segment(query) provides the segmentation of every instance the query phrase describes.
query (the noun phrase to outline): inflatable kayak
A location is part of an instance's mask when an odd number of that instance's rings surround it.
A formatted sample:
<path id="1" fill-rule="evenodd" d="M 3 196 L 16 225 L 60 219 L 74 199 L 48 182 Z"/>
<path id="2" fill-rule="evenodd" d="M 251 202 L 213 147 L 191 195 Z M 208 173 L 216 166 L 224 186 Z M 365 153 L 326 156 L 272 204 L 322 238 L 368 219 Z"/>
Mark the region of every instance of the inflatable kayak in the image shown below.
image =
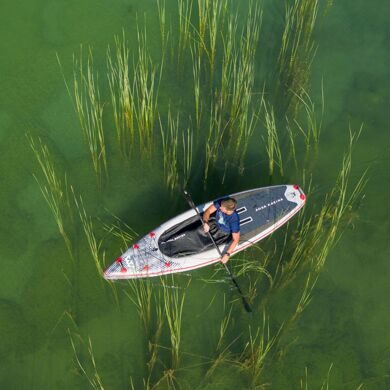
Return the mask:
<path id="1" fill-rule="evenodd" d="M 166 222 L 142 238 L 124 253 L 111 265 L 105 271 L 103 276 L 107 279 L 124 279 L 152 277 L 191 270 L 209 265 L 221 261 L 216 247 L 210 246 L 205 249 L 200 243 L 198 252 L 194 249 L 194 245 L 188 245 L 195 242 L 201 243 L 207 239 L 198 216 L 193 208 Z M 279 185 L 275 186 L 253 189 L 229 195 L 237 200 L 237 206 L 236 210 L 240 219 L 240 241 L 233 251 L 232 256 L 245 249 L 269 235 L 284 224 L 302 208 L 306 200 L 304 192 L 296 185 Z M 196 207 L 201 215 L 213 202 L 211 201 Z M 222 254 L 229 245 L 229 241 L 218 245 Z M 175 248 L 174 254 L 165 248 Z M 187 236 L 191 235 L 190 242 Z"/>

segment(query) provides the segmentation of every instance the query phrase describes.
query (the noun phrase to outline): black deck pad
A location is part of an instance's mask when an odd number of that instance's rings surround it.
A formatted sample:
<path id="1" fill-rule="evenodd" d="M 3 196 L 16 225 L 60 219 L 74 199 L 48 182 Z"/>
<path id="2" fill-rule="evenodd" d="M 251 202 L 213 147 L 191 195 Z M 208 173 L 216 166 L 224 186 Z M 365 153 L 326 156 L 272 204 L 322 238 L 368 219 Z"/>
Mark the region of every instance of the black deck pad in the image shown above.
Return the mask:
<path id="1" fill-rule="evenodd" d="M 174 226 L 166 231 L 159 237 L 158 244 L 160 251 L 165 255 L 172 258 L 177 258 L 203 252 L 214 245 L 208 234 L 204 232 L 202 223 L 197 215 Z M 209 220 L 210 232 L 217 244 L 219 245 L 229 241 L 231 234 L 223 232 L 222 230 L 217 228 L 215 217 L 211 216 Z"/>

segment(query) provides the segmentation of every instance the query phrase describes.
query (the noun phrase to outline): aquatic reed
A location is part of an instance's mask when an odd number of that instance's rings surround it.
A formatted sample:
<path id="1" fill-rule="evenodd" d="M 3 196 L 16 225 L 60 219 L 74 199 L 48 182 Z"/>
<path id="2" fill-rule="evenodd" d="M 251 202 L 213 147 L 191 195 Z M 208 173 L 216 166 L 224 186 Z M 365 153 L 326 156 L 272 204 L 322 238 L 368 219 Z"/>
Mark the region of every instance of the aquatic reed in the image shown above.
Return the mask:
<path id="1" fill-rule="evenodd" d="M 286 248 L 281 257 L 274 276 L 274 287 L 279 287 L 284 286 L 294 279 L 298 271 L 305 265 L 309 265 L 312 270 L 317 273 L 321 270 L 327 258 L 330 251 L 338 241 L 342 233 L 343 227 L 343 222 L 361 194 L 366 184 L 366 172 L 362 175 L 351 190 L 349 190 L 352 161 L 352 154 L 353 148 L 360 134 L 361 129 L 356 133 L 350 132 L 350 138 L 348 148 L 343 157 L 341 168 L 334 186 L 322 202 L 322 206 L 318 212 L 309 216 L 302 216 L 298 223 L 290 249 Z M 287 256 L 288 261 L 284 260 Z"/>
<path id="2" fill-rule="evenodd" d="M 274 174 L 274 167 L 276 164 L 279 168 L 280 174 L 282 176 L 284 175 L 283 166 L 283 161 L 277 128 L 276 123 L 273 107 L 269 107 L 264 98 L 262 100 L 262 105 L 264 109 L 265 125 L 267 132 L 266 145 L 266 149 L 268 157 L 269 173 L 270 182 L 272 182 L 272 178 Z"/>
<path id="3" fill-rule="evenodd" d="M 238 47 L 236 53 L 231 74 L 232 78 L 231 103 L 231 107 L 230 114 L 232 118 L 236 118 L 248 108 L 247 102 L 249 101 L 253 92 L 254 80 L 255 59 L 256 49 L 258 45 L 260 34 L 260 29 L 262 21 L 262 12 L 257 3 L 253 9 L 252 3 L 249 9 L 246 25 L 241 33 Z M 236 26 L 234 25 L 229 27 L 231 30 L 230 34 L 235 34 Z M 233 54 L 229 52 L 229 44 L 225 52 L 228 56 Z M 228 35 L 231 41 L 235 38 Z"/>
<path id="4" fill-rule="evenodd" d="M 164 61 L 165 55 L 167 47 L 169 37 L 169 33 L 167 32 L 166 25 L 166 7 L 165 0 L 157 0 L 157 5 L 159 21 L 160 30 L 161 42 L 162 53 L 163 63 Z"/>
<path id="5" fill-rule="evenodd" d="M 161 296 L 160 292 L 154 294 L 154 319 L 153 323 L 154 325 L 154 329 L 150 331 L 148 344 L 148 348 L 149 358 L 147 363 L 148 375 L 146 382 L 148 388 L 151 385 L 156 365 L 158 362 L 159 342 L 161 334 L 163 330 L 164 320 L 163 305 L 161 301 Z"/>
<path id="6" fill-rule="evenodd" d="M 249 141 L 255 129 L 260 109 L 260 105 L 252 98 L 255 94 L 254 88 L 255 62 L 256 49 L 258 45 L 262 20 L 262 12 L 257 3 L 254 7 L 252 2 L 249 6 L 246 24 L 241 32 L 238 47 L 235 42 L 235 38 L 237 27 L 237 14 L 235 18 L 231 17 L 228 24 L 227 34 L 227 38 L 224 43 L 224 47 L 222 63 L 221 98 L 223 105 L 223 110 L 229 117 L 229 158 L 232 164 L 239 166 L 239 171 L 242 175 L 244 168 L 244 161 Z"/>
<path id="7" fill-rule="evenodd" d="M 297 110 L 297 101 L 294 99 L 295 95 L 291 92 L 300 90 L 300 88 L 307 89 L 310 74 L 311 66 L 316 50 L 316 46 L 313 35 L 319 7 L 318 0 L 294 0 L 292 4 L 286 3 L 285 19 L 285 23 L 278 60 L 279 83 L 278 84 L 279 94 L 285 97 L 286 101 L 286 107 L 291 109 L 294 116 Z"/>
<path id="8" fill-rule="evenodd" d="M 240 357 L 239 364 L 240 369 L 249 373 L 251 385 L 251 388 L 255 388 L 258 384 L 264 367 L 265 361 L 267 357 L 278 338 L 283 328 L 283 323 L 279 328 L 277 332 L 272 336 L 271 336 L 269 324 L 269 319 L 263 310 L 263 316 L 261 325 L 257 330 L 255 335 L 253 336 L 251 327 L 249 325 L 249 339 L 245 346 L 242 356 Z"/>
<path id="9" fill-rule="evenodd" d="M 206 31 L 209 21 L 209 11 L 212 3 L 211 0 L 198 0 L 198 26 L 196 30 L 198 38 L 197 40 L 198 48 L 198 54 L 201 59 L 204 52 L 207 52 L 206 45 Z"/>
<path id="10" fill-rule="evenodd" d="M 179 142 L 180 117 L 178 112 L 175 120 L 172 116 L 171 111 L 169 108 L 167 119 L 167 126 L 163 126 L 160 116 L 159 118 L 162 142 L 162 147 L 164 174 L 164 180 L 167 187 L 172 191 L 177 188 L 180 183 L 183 188 L 187 185 L 191 174 L 193 155 L 193 134 L 190 128 L 182 132 L 182 143 Z"/>
<path id="11" fill-rule="evenodd" d="M 153 294 L 152 285 L 149 280 L 137 279 L 129 280 L 129 285 L 131 294 L 127 292 L 125 293 L 131 301 L 135 306 L 144 329 L 144 330 L 148 336 L 150 333 L 152 318 L 152 300 Z"/>
<path id="12" fill-rule="evenodd" d="M 313 276 L 311 272 L 309 272 L 307 276 L 305 286 L 299 301 L 296 307 L 295 311 L 293 315 L 288 322 L 292 323 L 296 321 L 298 317 L 299 317 L 309 304 L 310 303 L 313 290 L 317 282 L 319 276 L 316 272 Z"/>
<path id="13" fill-rule="evenodd" d="M 107 167 L 106 149 L 103 125 L 103 109 L 104 105 L 101 101 L 98 83 L 99 84 L 98 73 L 94 71 L 92 48 L 88 50 L 87 62 L 85 67 L 83 61 L 83 52 L 81 47 L 79 58 L 73 57 L 73 98 L 75 109 L 79 119 L 80 125 L 87 143 L 92 161 L 94 171 L 97 177 L 98 185 L 102 184 L 103 175 L 107 176 L 108 172 Z"/>
<path id="14" fill-rule="evenodd" d="M 224 316 L 220 324 L 218 337 L 218 341 L 215 350 L 215 356 L 212 358 L 210 366 L 204 376 L 204 381 L 208 382 L 217 368 L 224 364 L 233 364 L 234 360 L 233 354 L 230 349 L 233 344 L 241 337 L 237 336 L 234 340 L 229 343 L 226 342 L 226 334 L 228 330 L 231 325 L 232 315 L 232 306 L 230 306 L 230 309 L 227 315 Z M 224 298 L 224 309 L 226 306 L 226 301 Z"/>
<path id="15" fill-rule="evenodd" d="M 178 183 L 179 178 L 178 167 L 178 143 L 179 121 L 179 114 L 177 114 L 175 121 L 173 118 L 169 108 L 168 115 L 168 122 L 167 129 L 165 129 L 161 122 L 161 117 L 160 120 L 160 125 L 162 141 L 163 157 L 164 174 L 165 184 L 171 191 L 175 189 Z"/>
<path id="16" fill-rule="evenodd" d="M 164 287 L 163 292 L 165 315 L 170 333 L 171 353 L 171 362 L 170 369 L 175 370 L 179 368 L 180 360 L 181 333 L 183 309 L 186 294 L 184 289 L 181 293 L 179 289 L 170 289 L 167 285 L 165 279 L 160 279 Z M 174 284 L 174 278 L 172 275 L 172 284 Z"/>
<path id="17" fill-rule="evenodd" d="M 163 329 L 164 321 L 164 305 L 161 300 L 162 294 L 158 291 L 157 293 L 153 288 L 153 284 L 147 279 L 136 279 L 128 281 L 129 287 L 129 291 L 124 292 L 130 300 L 135 306 L 143 328 L 145 337 L 146 351 L 146 364 L 147 374 L 144 380 L 144 387 L 148 389 L 150 388 L 154 388 L 153 382 L 153 378 L 156 366 L 159 361 L 159 340 Z"/>
<path id="18" fill-rule="evenodd" d="M 177 46 L 177 59 L 179 67 L 185 56 L 185 52 L 188 48 L 192 38 L 191 33 L 191 19 L 193 4 L 193 0 L 177 0 L 178 6 L 179 30 L 179 38 Z"/>
<path id="19" fill-rule="evenodd" d="M 271 288 L 273 284 L 273 278 L 271 273 L 267 270 L 267 265 L 272 257 L 271 253 L 266 253 L 264 260 L 260 264 L 258 256 L 246 256 L 242 258 L 235 259 L 234 264 L 234 274 L 238 277 L 246 275 L 255 275 L 257 280 L 264 275 L 268 280 Z"/>
<path id="20" fill-rule="evenodd" d="M 222 57 L 221 72 L 221 97 L 222 105 L 228 112 L 230 103 L 232 84 L 234 80 L 233 71 L 236 69 L 237 53 L 236 43 L 238 23 L 237 24 L 238 14 L 231 15 L 227 24 L 227 29 L 226 33 L 222 35 L 223 53 Z"/>
<path id="21" fill-rule="evenodd" d="M 225 0 L 215 0 L 211 2 L 212 6 L 208 10 L 210 13 L 208 17 L 208 21 L 207 25 L 208 29 L 208 33 L 207 35 L 209 39 L 207 51 L 208 55 L 209 62 L 210 76 L 210 86 L 212 83 L 214 78 L 215 66 L 217 51 L 217 38 L 220 34 L 221 26 L 220 26 L 223 22 L 223 16 L 226 11 L 227 1 Z"/>
<path id="22" fill-rule="evenodd" d="M 343 157 L 342 166 L 334 187 L 328 197 L 327 208 L 325 209 L 326 213 L 323 217 L 324 223 L 328 222 L 329 226 L 327 234 L 325 238 L 325 243 L 318 255 L 314 260 L 315 269 L 319 271 L 323 266 L 331 248 L 337 243 L 343 231 L 343 223 L 349 211 L 351 210 L 364 189 L 367 182 L 366 174 L 368 174 L 366 169 L 350 192 L 349 187 L 352 165 L 352 156 L 353 148 L 359 137 L 362 130 L 362 125 L 360 130 L 354 133 L 350 128 L 350 136 L 348 148 Z M 320 229 L 317 226 L 317 231 Z"/>
<path id="23" fill-rule="evenodd" d="M 71 187 L 75 204 L 78 210 L 80 219 L 82 223 L 82 225 L 88 244 L 92 258 L 96 267 L 97 271 L 100 277 L 103 273 L 102 267 L 100 261 L 101 257 L 104 263 L 104 252 L 101 256 L 100 249 L 102 244 L 102 240 L 97 240 L 94 232 L 94 228 L 91 217 L 87 215 L 84 205 L 83 200 L 81 195 L 77 197 L 74 190 L 72 186 Z"/>
<path id="24" fill-rule="evenodd" d="M 331 371 L 333 367 L 333 362 L 332 362 L 329 367 L 327 374 L 327 376 L 321 386 L 321 389 L 319 390 L 329 390 L 329 379 Z M 356 389 L 358 390 L 358 388 Z"/>
<path id="25" fill-rule="evenodd" d="M 205 185 L 208 178 L 209 171 L 214 165 L 217 161 L 220 154 L 220 150 L 223 141 L 224 135 L 228 125 L 223 123 L 222 116 L 220 101 L 218 99 L 214 99 L 211 103 L 210 112 L 208 127 L 207 139 L 205 145 L 205 157 L 204 180 Z"/>
<path id="26" fill-rule="evenodd" d="M 159 86 L 162 74 L 163 63 L 159 66 L 154 65 L 147 48 L 147 41 L 146 26 L 142 32 L 137 26 L 138 50 L 138 60 L 134 68 L 134 85 L 135 119 L 137 123 L 141 155 L 143 157 L 148 158 L 152 155 L 152 151 L 154 135 L 154 127 L 155 117 L 157 113 L 157 102 Z"/>
<path id="27" fill-rule="evenodd" d="M 58 175 L 54 164 L 54 160 L 48 148 L 39 137 L 34 141 L 33 137 L 28 134 L 27 137 L 31 148 L 44 176 L 45 184 L 42 183 L 35 174 L 33 175 L 38 185 L 45 200 L 51 211 L 57 225 L 59 232 L 63 239 L 72 261 L 74 258 L 72 245 L 67 230 L 70 229 L 65 227 L 67 219 L 72 219 L 72 213 L 69 200 L 68 186 L 66 174 L 62 180 Z"/>
<path id="28" fill-rule="evenodd" d="M 135 118 L 134 87 L 134 83 L 130 81 L 129 68 L 129 50 L 124 31 L 123 31 L 121 40 L 117 35 L 115 38 L 115 50 L 113 56 L 109 47 L 107 51 L 107 74 L 111 98 L 114 120 L 118 141 L 122 155 L 128 157 L 134 149 L 135 133 Z"/>
<path id="29" fill-rule="evenodd" d="M 197 48 L 194 45 L 194 48 L 190 47 L 190 49 L 192 60 L 192 65 L 194 85 L 194 95 L 195 117 L 196 127 L 199 134 L 201 126 L 201 122 L 203 107 L 203 100 L 201 94 L 200 82 L 201 72 L 201 59 Z"/>
<path id="30" fill-rule="evenodd" d="M 321 386 L 320 390 L 329 390 L 329 379 L 331 371 L 333 367 L 333 363 L 331 363 L 328 370 L 327 375 Z M 309 389 L 308 384 L 308 367 L 305 367 L 305 377 L 300 380 L 300 389 L 303 390 L 307 390 Z M 355 390 L 359 390 L 360 387 Z"/>
<path id="31" fill-rule="evenodd" d="M 324 109 L 323 86 L 322 89 L 322 107 L 321 111 L 322 113 L 319 123 L 317 120 L 317 116 L 314 102 L 313 102 L 308 93 L 304 88 L 301 88 L 299 94 L 293 91 L 294 95 L 301 104 L 304 109 L 305 113 L 306 124 L 303 126 L 299 123 L 297 119 L 294 119 L 294 122 L 299 130 L 303 134 L 307 154 L 310 150 L 313 143 L 315 147 L 318 147 L 322 124 L 322 117 Z"/>
<path id="32" fill-rule="evenodd" d="M 183 131 L 182 138 L 183 144 L 182 153 L 183 166 L 182 173 L 182 188 L 187 188 L 191 175 L 193 159 L 193 133 L 191 128 L 187 128 L 185 135 Z"/>
<path id="33" fill-rule="evenodd" d="M 111 224 L 103 223 L 103 227 L 106 232 L 111 235 L 121 240 L 123 244 L 123 251 L 126 250 L 138 235 L 128 224 L 121 220 L 117 215 L 111 214 L 115 221 L 115 222 Z"/>
<path id="34" fill-rule="evenodd" d="M 92 345 L 91 339 L 92 338 L 88 337 L 88 345 L 87 350 L 90 364 L 92 368 L 88 369 L 85 365 L 82 364 L 77 351 L 75 343 L 71 333 L 68 329 L 68 332 L 76 363 L 83 376 L 87 379 L 90 385 L 93 389 L 104 390 L 104 386 L 100 375 L 98 371 Z M 80 335 L 77 335 L 80 342 L 82 346 L 84 346 L 84 342 Z M 87 372 L 91 370 L 93 372 Z"/>

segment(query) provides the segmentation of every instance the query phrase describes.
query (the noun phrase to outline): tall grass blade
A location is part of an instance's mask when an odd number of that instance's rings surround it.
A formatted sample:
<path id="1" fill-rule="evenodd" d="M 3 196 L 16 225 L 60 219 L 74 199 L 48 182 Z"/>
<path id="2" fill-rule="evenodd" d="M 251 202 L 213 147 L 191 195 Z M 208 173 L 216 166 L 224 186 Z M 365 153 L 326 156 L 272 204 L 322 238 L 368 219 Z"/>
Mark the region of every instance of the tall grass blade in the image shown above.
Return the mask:
<path id="1" fill-rule="evenodd" d="M 65 174 L 63 181 L 58 175 L 55 168 L 53 158 L 50 153 L 48 147 L 44 144 L 40 138 L 35 141 L 31 135 L 27 135 L 28 141 L 38 163 L 44 176 L 45 184 L 40 181 L 34 173 L 34 177 L 40 188 L 42 194 L 54 218 L 60 233 L 64 241 L 69 254 L 72 260 L 74 259 L 72 244 L 65 226 L 67 219 L 72 219 L 72 212 L 70 206 L 67 179 Z"/>
<path id="2" fill-rule="evenodd" d="M 107 74 L 111 98 L 111 102 L 113 110 L 113 114 L 117 137 L 121 152 L 124 156 L 128 157 L 134 149 L 135 135 L 135 114 L 134 91 L 134 84 L 131 80 L 129 72 L 129 50 L 124 31 L 121 38 L 115 36 L 115 50 L 113 55 L 109 47 L 107 51 Z"/>
<path id="3" fill-rule="evenodd" d="M 108 175 L 107 164 L 105 139 L 103 125 L 103 109 L 104 105 L 101 100 L 100 96 L 98 75 L 94 68 L 92 49 L 89 47 L 86 66 L 84 65 L 82 48 L 81 47 L 79 58 L 73 57 L 73 96 L 75 108 L 79 119 L 80 125 L 87 143 L 92 161 L 94 171 L 97 177 L 98 183 L 101 186 L 103 177 Z"/>

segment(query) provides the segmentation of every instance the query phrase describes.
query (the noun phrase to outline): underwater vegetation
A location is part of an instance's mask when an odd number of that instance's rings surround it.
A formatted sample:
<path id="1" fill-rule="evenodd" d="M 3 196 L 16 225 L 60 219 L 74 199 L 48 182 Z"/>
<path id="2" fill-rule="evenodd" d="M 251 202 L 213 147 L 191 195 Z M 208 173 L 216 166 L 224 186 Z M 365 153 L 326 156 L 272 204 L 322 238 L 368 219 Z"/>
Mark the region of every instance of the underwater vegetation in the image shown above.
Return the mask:
<path id="1" fill-rule="evenodd" d="M 300 0 L 285 1 L 285 17 L 279 33 L 275 33 L 274 42 L 280 42 L 279 52 L 274 57 L 273 74 L 258 72 L 267 49 L 262 46 L 262 30 L 266 11 L 258 0 L 241 7 L 231 0 L 178 0 L 176 9 L 167 8 L 165 1 L 157 1 L 155 19 L 138 20 L 135 37 L 124 34 L 114 37 L 114 43 L 99 62 L 106 65 L 106 79 L 96 71 L 92 47 L 75 54 L 72 83 L 67 85 L 86 145 L 96 183 L 94 189 L 73 185 L 70 173 L 60 174 L 48 146 L 41 140 L 29 135 L 28 139 L 39 168 L 35 176 L 45 200 L 50 209 L 74 267 L 66 276 L 72 285 L 77 282 L 77 270 L 88 257 L 95 271 L 93 276 L 107 302 L 113 303 L 118 316 L 129 312 L 139 320 L 139 328 L 131 330 L 123 327 L 122 334 L 136 332 L 142 344 L 142 366 L 136 375 L 131 368 L 133 358 L 128 356 L 122 365 L 106 367 L 104 356 L 96 353 L 93 337 L 76 325 L 68 333 L 75 369 L 85 383 L 96 389 L 110 388 L 112 375 L 122 376 L 126 388 L 203 388 L 209 384 L 216 386 L 227 377 L 243 388 L 272 388 L 272 376 L 288 348 L 294 348 L 288 336 L 313 298 L 313 292 L 329 253 L 339 240 L 357 200 L 364 190 L 366 173 L 353 181 L 351 177 L 353 148 L 362 129 L 340 129 L 346 136 L 347 142 L 334 183 L 321 191 L 317 187 L 316 159 L 321 150 L 322 117 L 326 114 L 323 87 L 319 103 L 311 96 L 310 71 L 317 46 L 313 36 L 318 18 L 330 11 L 331 1 L 324 10 L 317 1 Z M 231 265 L 254 309 L 254 316 L 246 317 L 234 292 L 228 293 L 222 269 L 218 267 L 207 277 L 178 275 L 158 280 L 133 280 L 120 284 L 103 280 L 101 276 L 107 254 L 114 256 L 120 247 L 127 248 L 137 235 L 126 222 L 106 211 L 89 210 L 85 197 L 95 193 L 98 199 L 112 178 L 110 173 L 119 155 L 123 171 L 135 169 L 140 160 L 158 172 L 169 196 L 176 197 L 181 187 L 205 188 L 231 182 L 233 177 L 242 177 L 255 166 L 259 180 L 253 183 L 253 187 L 283 182 L 300 182 L 310 200 L 304 211 L 284 229 L 232 260 Z M 195 289 L 215 290 L 215 294 L 205 302 L 199 315 L 188 312 L 187 302 L 196 300 Z M 148 23 L 159 24 L 160 47 L 154 51 L 149 47 Z M 189 350 L 193 336 L 208 340 L 203 349 Z M 282 316 L 279 312 L 280 300 L 288 298 L 289 308 Z M 307 389 L 308 368 L 302 367 L 306 374 L 299 385 Z M 330 369 L 322 387 L 327 388 L 333 365 L 329 362 Z M 204 320 L 208 323 L 208 335 L 202 333 Z"/>

